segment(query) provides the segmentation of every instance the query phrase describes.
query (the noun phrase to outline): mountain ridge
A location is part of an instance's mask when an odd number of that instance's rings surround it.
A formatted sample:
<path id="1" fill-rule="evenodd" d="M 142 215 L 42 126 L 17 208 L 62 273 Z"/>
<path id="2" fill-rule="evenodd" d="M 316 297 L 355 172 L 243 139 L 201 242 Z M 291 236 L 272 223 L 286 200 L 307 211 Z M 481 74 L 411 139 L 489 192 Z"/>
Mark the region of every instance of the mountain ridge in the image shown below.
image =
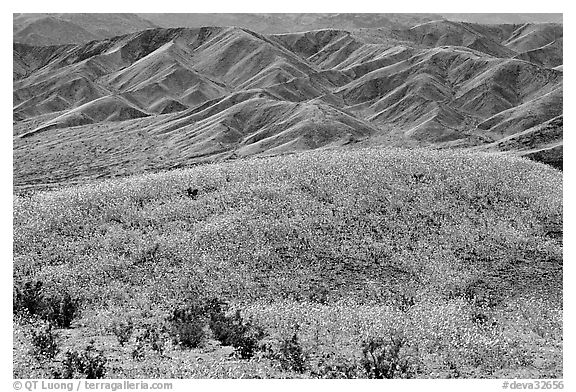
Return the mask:
<path id="1" fill-rule="evenodd" d="M 162 164 L 138 167 L 140 171 L 253 155 L 267 155 L 308 149 L 373 145 L 449 147 L 468 147 L 490 143 L 545 123 L 562 114 L 561 25 L 486 25 L 440 20 L 421 23 L 411 27 L 346 30 L 326 29 L 298 33 L 266 35 L 238 27 L 155 28 L 81 44 L 43 47 L 14 43 L 14 138 L 15 159 L 30 154 L 40 156 L 46 143 L 58 143 L 58 148 L 48 154 L 70 155 L 65 151 L 73 145 L 66 135 L 91 134 L 90 143 L 96 143 L 92 128 L 107 129 L 106 135 L 120 137 L 128 129 L 139 130 L 150 143 L 166 143 L 174 147 Z M 144 153 L 141 141 L 120 153 L 125 161 L 135 159 L 134 154 Z M 116 158 L 102 151 L 98 158 L 103 164 Z M 39 162 L 26 163 L 47 175 Z"/>

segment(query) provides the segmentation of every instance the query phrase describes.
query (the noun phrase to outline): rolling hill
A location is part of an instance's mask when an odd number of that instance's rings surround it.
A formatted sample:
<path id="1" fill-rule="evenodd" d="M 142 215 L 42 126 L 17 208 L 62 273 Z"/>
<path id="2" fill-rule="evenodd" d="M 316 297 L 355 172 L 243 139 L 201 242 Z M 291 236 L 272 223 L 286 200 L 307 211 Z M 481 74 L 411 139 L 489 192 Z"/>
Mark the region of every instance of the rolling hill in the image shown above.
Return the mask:
<path id="1" fill-rule="evenodd" d="M 15 377 L 49 377 L 69 350 L 81 350 L 91 341 L 107 360 L 104 376 L 114 378 L 149 376 L 152 369 L 160 369 L 158 375 L 186 378 L 238 377 L 375 378 L 360 362 L 367 340 L 392 336 L 401 340 L 400 358 L 412 365 L 389 378 L 562 377 L 562 173 L 547 165 L 496 152 L 434 151 L 427 149 L 372 148 L 357 150 L 307 151 L 290 155 L 236 160 L 165 172 L 132 176 L 14 197 Z M 202 299 L 217 299 L 230 307 L 228 313 L 241 312 L 241 325 L 261 327 L 253 360 L 230 355 L 242 346 L 217 334 L 202 336 L 197 347 L 178 343 L 186 336 L 170 316 L 176 311 L 185 311 Z M 41 302 L 63 296 L 80 310 L 72 316 L 70 326 L 53 327 L 62 351 L 53 361 L 34 359 L 30 337 L 41 321 L 25 322 L 27 305 L 41 319 Z M 302 354 L 303 367 L 282 366 L 282 343 L 290 339 Z M 150 344 L 137 337 L 147 331 L 155 337 Z M 346 366 L 347 373 L 336 372 L 329 366 Z M 195 319 L 183 324 L 192 328 Z"/>
<path id="2" fill-rule="evenodd" d="M 251 155 L 267 155 L 319 148 L 352 148 L 381 145 L 459 148 L 489 144 L 528 130 L 562 115 L 562 25 L 553 23 L 485 25 L 439 19 L 388 24 L 380 28 L 322 29 L 296 33 L 264 34 L 240 27 L 155 28 L 79 44 L 42 46 L 14 43 L 13 97 L 15 185 L 27 186 L 41 178 L 43 184 L 100 177 L 103 166 L 107 176 L 129 174 Z M 95 162 L 84 170 L 75 170 L 72 163 L 81 150 Z M 117 172 L 115 162 L 131 163 Z M 115 139 L 110 149 L 98 147 Z"/>

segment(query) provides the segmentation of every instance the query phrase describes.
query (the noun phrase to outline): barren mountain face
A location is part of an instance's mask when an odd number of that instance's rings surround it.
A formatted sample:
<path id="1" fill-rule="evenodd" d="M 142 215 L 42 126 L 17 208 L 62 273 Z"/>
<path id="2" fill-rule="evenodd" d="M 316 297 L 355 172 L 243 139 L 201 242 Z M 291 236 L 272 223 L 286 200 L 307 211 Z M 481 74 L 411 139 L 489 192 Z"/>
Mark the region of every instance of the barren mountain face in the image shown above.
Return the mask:
<path id="1" fill-rule="evenodd" d="M 195 163 L 258 155 L 269 155 L 321 148 L 350 148 L 378 145 L 484 149 L 510 151 L 562 167 L 562 63 L 563 31 L 561 23 L 479 24 L 451 21 L 432 15 L 390 15 L 383 19 L 368 15 L 293 16 L 294 26 L 333 26 L 309 31 L 267 34 L 241 27 L 152 28 L 160 19 L 126 14 L 107 19 L 108 25 L 87 22 L 87 15 L 63 18 L 15 16 L 15 41 L 32 43 L 14 43 L 13 58 L 14 174 L 15 187 L 76 181 L 185 166 Z M 56 23 L 81 42 L 49 46 L 32 31 L 35 24 L 49 25 Z M 107 31 L 139 31 L 105 39 L 105 27 L 115 25 Z M 255 26 L 276 16 L 260 14 L 251 22 Z M 82 32 L 70 26 L 84 20 Z M 25 27 L 17 30 L 17 19 Z M 75 41 L 62 38 L 59 43 Z"/>

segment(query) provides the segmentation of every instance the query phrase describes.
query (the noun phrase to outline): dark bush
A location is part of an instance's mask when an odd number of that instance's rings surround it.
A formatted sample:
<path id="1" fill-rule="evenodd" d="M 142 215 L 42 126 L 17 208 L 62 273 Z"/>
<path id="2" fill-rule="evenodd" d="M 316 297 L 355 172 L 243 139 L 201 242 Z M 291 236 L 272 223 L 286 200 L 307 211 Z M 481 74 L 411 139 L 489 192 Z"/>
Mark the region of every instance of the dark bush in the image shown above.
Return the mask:
<path id="1" fill-rule="evenodd" d="M 68 328 L 73 320 L 77 316 L 79 309 L 79 305 L 78 301 L 72 299 L 70 295 L 66 292 L 48 295 L 43 289 L 43 283 L 40 281 L 29 281 L 22 284 L 15 285 L 13 295 L 13 310 L 14 314 L 28 315 L 29 316 L 35 315 L 49 322 L 55 326 L 61 328 Z"/>
<path id="2" fill-rule="evenodd" d="M 222 345 L 234 347 L 240 358 L 247 359 L 252 357 L 257 350 L 259 341 L 265 336 L 264 331 L 260 328 L 254 325 L 251 320 L 246 320 L 242 318 L 239 309 L 235 312 L 234 316 L 227 316 L 219 307 L 216 312 L 211 313 L 209 325 L 216 339 L 220 341 Z"/>
<path id="3" fill-rule="evenodd" d="M 19 285 L 15 285 L 13 291 L 13 313 L 16 314 L 26 312 L 31 315 L 40 314 L 42 309 L 42 281 L 31 282 L 33 281 L 28 281 Z"/>
<path id="4" fill-rule="evenodd" d="M 74 378 L 99 379 L 104 378 L 106 371 L 106 365 L 107 361 L 102 351 L 94 349 L 94 341 L 92 341 L 82 352 L 74 351 L 67 351 L 62 364 L 63 366 L 61 377 L 69 379 Z"/>
<path id="5" fill-rule="evenodd" d="M 144 342 L 142 341 L 137 341 L 137 345 L 136 346 L 132 351 L 131 355 L 133 360 L 140 361 L 144 360 L 145 356 L 145 349 L 146 347 Z"/>
<path id="6" fill-rule="evenodd" d="M 251 358 L 257 349 L 259 341 L 264 335 L 263 330 L 253 324 L 251 320 L 243 319 L 239 310 L 232 316 L 226 316 L 227 303 L 217 299 L 203 300 L 190 299 L 182 306 L 176 307 L 168 319 L 169 330 L 176 343 L 188 348 L 200 347 L 206 339 L 206 327 L 210 328 L 214 336 L 222 345 L 234 347 L 238 355 L 242 358 Z M 157 351 L 162 349 L 157 346 Z"/>
<path id="7" fill-rule="evenodd" d="M 137 345 L 132 354 L 133 359 L 140 360 L 144 358 L 145 352 L 148 349 L 156 352 L 161 355 L 164 353 L 165 345 L 164 335 L 165 331 L 156 327 L 152 325 L 144 325 L 136 337 L 136 341 Z"/>
<path id="8" fill-rule="evenodd" d="M 307 369 L 307 361 L 308 359 L 304 352 L 297 335 L 297 329 L 291 338 L 283 340 L 280 346 L 279 352 L 277 357 L 282 367 L 286 370 L 294 371 L 302 374 Z"/>
<path id="9" fill-rule="evenodd" d="M 165 345 L 165 341 L 163 338 L 163 331 L 153 327 L 147 326 L 142 336 L 137 338 L 145 342 L 150 346 L 151 350 L 156 352 L 162 355 L 164 353 Z"/>
<path id="10" fill-rule="evenodd" d="M 51 359 L 55 358 L 59 351 L 57 340 L 58 335 L 52 330 L 52 325 L 48 323 L 31 331 L 32 354 L 38 358 L 44 358 Z"/>
<path id="11" fill-rule="evenodd" d="M 363 357 L 361 364 L 364 368 L 368 378 L 382 379 L 405 378 L 412 378 L 414 375 L 413 366 L 408 355 L 401 350 L 407 345 L 407 339 L 399 333 L 393 333 L 387 338 L 380 338 L 374 339 L 364 342 L 362 349 Z"/>
<path id="12" fill-rule="evenodd" d="M 175 343 L 187 348 L 195 348 L 199 347 L 204 343 L 206 335 L 205 331 L 205 327 L 208 321 L 206 304 L 193 300 L 189 300 L 185 305 L 175 308 L 167 320 L 171 334 Z"/>
<path id="13" fill-rule="evenodd" d="M 129 341 L 134 329 L 134 326 L 132 320 L 128 320 L 127 322 L 122 322 L 116 323 L 112 326 L 111 331 L 117 338 L 120 345 L 123 346 Z"/>
<path id="14" fill-rule="evenodd" d="M 180 321 L 178 320 L 173 322 L 172 327 L 173 334 L 175 338 L 176 343 L 188 348 L 196 348 L 201 346 L 205 340 L 205 334 L 204 327 L 205 323 L 203 320 L 195 318 L 191 318 L 189 319 Z"/>
<path id="15" fill-rule="evenodd" d="M 68 293 L 64 293 L 59 296 L 46 298 L 45 305 L 45 312 L 44 317 L 56 326 L 62 328 L 69 328 L 79 309 L 78 302 L 72 299 Z"/>

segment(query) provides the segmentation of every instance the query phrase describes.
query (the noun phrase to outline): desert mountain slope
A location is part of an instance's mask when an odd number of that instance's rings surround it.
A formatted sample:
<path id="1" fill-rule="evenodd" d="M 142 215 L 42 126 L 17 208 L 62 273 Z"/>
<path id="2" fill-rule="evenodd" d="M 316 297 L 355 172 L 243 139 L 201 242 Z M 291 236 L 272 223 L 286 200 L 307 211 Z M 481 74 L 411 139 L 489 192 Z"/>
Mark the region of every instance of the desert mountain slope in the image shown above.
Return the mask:
<path id="1" fill-rule="evenodd" d="M 492 151 L 509 151 L 516 152 L 523 156 L 548 164 L 562 170 L 563 164 L 563 116 L 561 115 L 523 131 L 501 139 L 493 143 L 481 146 L 480 149 Z"/>
<path id="2" fill-rule="evenodd" d="M 474 13 L 470 14 L 448 13 L 442 13 L 441 15 L 448 20 L 472 22 L 474 23 L 495 24 L 511 24 L 534 23 L 563 23 L 563 14 L 545 13 Z"/>
<path id="3" fill-rule="evenodd" d="M 105 96 L 100 98 L 96 99 L 64 113 L 48 121 L 40 127 L 21 135 L 21 137 L 30 137 L 44 131 L 56 128 L 66 128 L 74 126 L 106 121 L 114 122 L 115 121 L 121 121 L 134 118 L 146 117 L 147 115 L 131 105 L 125 100 L 121 98 L 113 96 Z"/>
<path id="4" fill-rule="evenodd" d="M 557 24 L 485 25 L 432 19 L 405 26 L 394 24 L 382 28 L 330 29 L 268 35 L 237 27 L 155 28 L 75 45 L 37 46 L 14 44 L 13 103 L 15 160 L 27 159 L 19 164 L 18 184 L 23 185 L 41 177 L 46 182 L 62 182 L 80 176 L 119 175 L 250 155 L 266 155 L 318 148 L 349 148 L 374 145 L 464 147 L 487 144 L 525 132 L 562 115 L 562 26 Z M 94 164 L 77 171 L 69 169 L 82 150 Z M 115 146 L 99 148 L 114 139 Z M 533 150 L 541 145 L 537 138 Z M 98 172 L 110 165 L 105 174 Z"/>
<path id="5" fill-rule="evenodd" d="M 555 23 L 547 23 L 545 24 L 525 24 L 516 29 L 510 37 L 504 42 L 507 47 L 518 52 L 523 52 L 536 49 L 555 41 L 563 36 L 563 26 Z"/>
<path id="6" fill-rule="evenodd" d="M 367 14 L 284 14 L 272 13 L 212 14 L 208 13 L 196 14 L 145 13 L 139 14 L 82 13 L 68 14 L 64 13 L 38 14 L 14 13 L 13 18 L 14 41 L 34 45 L 55 45 L 69 43 L 84 43 L 92 40 L 106 38 L 156 27 L 171 28 L 185 27 L 190 28 L 197 28 L 205 26 L 238 26 L 257 32 L 266 34 L 289 33 L 326 29 L 335 29 L 352 30 L 362 28 L 379 28 L 386 27 L 399 28 L 410 27 L 425 22 L 445 20 L 486 24 L 518 24 L 562 23 L 562 14 L 407 14 L 377 13 Z"/>
<path id="7" fill-rule="evenodd" d="M 563 56 L 563 38 L 559 38 L 540 47 L 523 52 L 516 56 L 516 58 L 527 61 L 547 67 L 553 67 L 562 66 Z"/>
<path id="8" fill-rule="evenodd" d="M 14 42 L 36 45 L 55 45 L 71 43 L 82 43 L 157 27 L 151 22 L 140 17 L 135 14 L 77 13 L 45 14 L 21 14 L 13 14 L 13 26 Z"/>
<path id="9" fill-rule="evenodd" d="M 552 118 L 562 115 L 563 109 L 563 88 L 558 86 L 555 90 L 507 110 L 502 111 L 479 124 L 478 128 L 492 133 L 494 138 L 505 137 L 519 133 L 534 126 L 541 124 Z"/>
<path id="10" fill-rule="evenodd" d="M 150 21 L 160 27 L 189 27 L 193 28 L 210 25 L 217 26 L 236 26 L 246 28 L 261 33 L 267 34 L 301 32 L 324 29 L 337 29 L 376 28 L 386 26 L 392 26 L 396 28 L 410 26 L 426 21 L 442 19 L 439 14 L 356 14 L 352 13 L 336 14 L 291 14 L 265 13 L 251 14 L 247 13 L 237 14 L 187 14 L 183 13 L 177 14 L 155 14 L 137 14 L 141 17 Z"/>
<path id="11" fill-rule="evenodd" d="M 488 24 L 515 24 L 552 22 L 553 23 L 562 23 L 562 14 L 524 14 L 520 13 L 496 14 L 492 13 L 488 14 L 456 14 L 452 13 L 418 14 L 380 13 L 368 14 L 364 13 L 332 14 L 292 14 L 264 13 L 252 14 L 248 13 L 236 14 L 186 14 L 182 13 L 176 14 L 165 13 L 161 14 L 148 13 L 138 15 L 161 27 L 198 27 L 210 25 L 221 26 L 229 26 L 233 25 L 268 34 L 298 32 L 335 28 L 347 30 L 359 28 L 377 28 L 387 26 L 391 26 L 395 28 L 410 27 L 423 22 L 445 19 L 460 22 L 468 22 Z"/>

